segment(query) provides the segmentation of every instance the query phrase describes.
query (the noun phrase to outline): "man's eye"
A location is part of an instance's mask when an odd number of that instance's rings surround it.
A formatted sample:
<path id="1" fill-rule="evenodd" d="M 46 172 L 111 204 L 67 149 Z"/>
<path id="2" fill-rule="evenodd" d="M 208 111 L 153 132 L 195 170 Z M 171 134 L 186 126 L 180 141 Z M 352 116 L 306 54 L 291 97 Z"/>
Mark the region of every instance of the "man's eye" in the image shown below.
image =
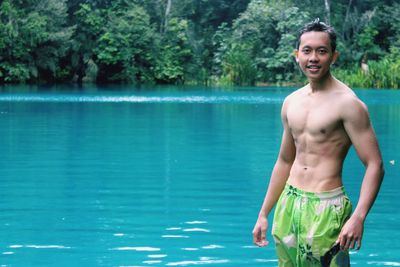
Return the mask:
<path id="1" fill-rule="evenodd" d="M 305 53 L 307 53 L 305 54 L 310 53 L 310 49 L 304 49 L 302 50 L 304 54 Z"/>
<path id="2" fill-rule="evenodd" d="M 327 50 L 321 49 L 317 51 L 321 54 L 326 54 L 327 52 Z"/>

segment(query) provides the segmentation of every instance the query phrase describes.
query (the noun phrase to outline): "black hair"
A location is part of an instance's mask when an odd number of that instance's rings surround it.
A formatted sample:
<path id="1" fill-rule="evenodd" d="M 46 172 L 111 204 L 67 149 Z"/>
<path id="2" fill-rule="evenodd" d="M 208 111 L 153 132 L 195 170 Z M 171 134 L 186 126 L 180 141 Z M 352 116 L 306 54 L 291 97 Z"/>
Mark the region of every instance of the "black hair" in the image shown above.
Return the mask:
<path id="1" fill-rule="evenodd" d="M 313 21 L 304 25 L 304 27 L 299 31 L 297 41 L 297 49 L 299 49 L 301 36 L 305 33 L 314 31 L 319 32 L 324 32 L 328 33 L 330 40 L 331 47 L 333 53 L 336 49 L 336 33 L 333 27 L 323 22 L 321 22 L 319 18 L 318 18 Z"/>

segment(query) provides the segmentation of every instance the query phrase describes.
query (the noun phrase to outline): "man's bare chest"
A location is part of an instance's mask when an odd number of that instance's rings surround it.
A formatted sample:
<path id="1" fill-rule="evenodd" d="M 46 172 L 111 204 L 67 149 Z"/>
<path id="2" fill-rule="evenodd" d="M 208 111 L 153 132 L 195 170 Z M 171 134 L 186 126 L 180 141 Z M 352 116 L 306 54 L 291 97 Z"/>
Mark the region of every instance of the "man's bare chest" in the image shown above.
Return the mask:
<path id="1" fill-rule="evenodd" d="M 315 136 L 328 136 L 338 130 L 342 129 L 342 122 L 340 114 L 340 111 L 336 105 L 328 101 L 319 101 L 299 100 L 294 102 L 288 107 L 287 116 L 288 125 L 293 136 L 295 137 L 304 133 Z"/>

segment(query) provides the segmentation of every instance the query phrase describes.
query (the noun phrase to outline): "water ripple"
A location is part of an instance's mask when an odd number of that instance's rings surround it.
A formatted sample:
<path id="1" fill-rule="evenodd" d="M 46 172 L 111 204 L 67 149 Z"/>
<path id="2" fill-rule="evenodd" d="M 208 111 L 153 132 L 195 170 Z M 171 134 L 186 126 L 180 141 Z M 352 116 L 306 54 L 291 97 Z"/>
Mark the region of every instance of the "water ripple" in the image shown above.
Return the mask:
<path id="1" fill-rule="evenodd" d="M 150 247 L 119 247 L 110 249 L 111 250 L 128 251 L 158 251 L 162 250 L 160 248 Z"/>
<path id="2" fill-rule="evenodd" d="M 160 260 L 146 260 L 148 261 L 143 261 L 143 263 L 148 264 L 152 264 L 159 263 L 163 262 Z"/>
<path id="3" fill-rule="evenodd" d="M 138 95 L 72 95 L 64 94 L 66 95 L 38 94 L 21 94 L 17 95 L 9 94 L 0 95 L 0 101 L 3 102 L 103 102 L 101 103 L 112 102 L 118 103 L 118 102 L 141 103 L 247 103 L 251 104 L 262 103 L 281 103 L 284 99 L 281 97 L 270 97 L 259 95 L 255 96 L 247 95 L 190 95 L 168 96 L 156 95 L 158 96 Z"/>
<path id="4" fill-rule="evenodd" d="M 202 228 L 188 228 L 183 230 L 185 232 L 210 232 L 210 230 Z"/>
<path id="5" fill-rule="evenodd" d="M 224 246 L 211 244 L 211 245 L 201 247 L 204 249 L 215 249 L 224 248 Z"/>
<path id="6" fill-rule="evenodd" d="M 148 255 L 149 258 L 162 258 L 167 257 L 167 254 L 151 254 L 153 255 Z"/>
<path id="7" fill-rule="evenodd" d="M 206 259 L 201 259 L 197 261 L 184 261 L 167 263 L 166 265 L 169 266 L 178 266 L 193 265 L 210 264 L 227 263 L 230 261 L 225 259 L 220 260 Z"/>
<path id="8" fill-rule="evenodd" d="M 44 249 L 71 249 L 71 247 L 69 247 L 61 245 L 10 245 L 9 248 L 23 248 L 23 247 L 27 248 Z"/>
<path id="9" fill-rule="evenodd" d="M 377 261 L 370 261 L 368 262 L 367 263 L 367 264 L 376 265 L 391 266 L 400 266 L 400 262 L 393 262 Z"/>
<path id="10" fill-rule="evenodd" d="M 183 235 L 162 235 L 163 238 L 189 238 L 189 236 Z"/>
<path id="11" fill-rule="evenodd" d="M 205 224 L 208 222 L 206 221 L 187 221 L 189 222 L 185 222 L 185 224 Z"/>

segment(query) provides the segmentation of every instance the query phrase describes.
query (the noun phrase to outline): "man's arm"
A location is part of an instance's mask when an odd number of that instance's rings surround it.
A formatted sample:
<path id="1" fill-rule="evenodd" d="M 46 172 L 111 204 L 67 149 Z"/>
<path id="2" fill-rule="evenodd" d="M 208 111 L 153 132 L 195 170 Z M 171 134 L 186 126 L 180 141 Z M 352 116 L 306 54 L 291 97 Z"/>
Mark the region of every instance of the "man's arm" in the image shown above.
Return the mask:
<path id="1" fill-rule="evenodd" d="M 268 226 L 267 216 L 270 212 L 277 201 L 282 191 L 289 176 L 290 170 L 294 160 L 296 152 L 294 141 L 289 129 L 287 119 L 286 113 L 288 102 L 286 99 L 282 107 L 281 115 L 284 129 L 279 155 L 273 169 L 265 198 L 258 216 L 258 218 L 253 230 L 253 243 L 259 246 L 264 246 L 268 244 L 266 240 L 266 233 Z"/>
<path id="2" fill-rule="evenodd" d="M 338 240 L 342 249 L 360 249 L 363 232 L 363 227 L 365 219 L 377 196 L 384 174 L 383 164 L 381 155 L 375 133 L 371 124 L 367 108 L 360 100 L 355 98 L 348 101 L 351 103 L 346 103 L 346 108 L 343 109 L 343 117 L 344 127 L 359 157 L 366 169 L 361 188 L 360 195 L 357 205 L 352 215 L 343 227 Z"/>

